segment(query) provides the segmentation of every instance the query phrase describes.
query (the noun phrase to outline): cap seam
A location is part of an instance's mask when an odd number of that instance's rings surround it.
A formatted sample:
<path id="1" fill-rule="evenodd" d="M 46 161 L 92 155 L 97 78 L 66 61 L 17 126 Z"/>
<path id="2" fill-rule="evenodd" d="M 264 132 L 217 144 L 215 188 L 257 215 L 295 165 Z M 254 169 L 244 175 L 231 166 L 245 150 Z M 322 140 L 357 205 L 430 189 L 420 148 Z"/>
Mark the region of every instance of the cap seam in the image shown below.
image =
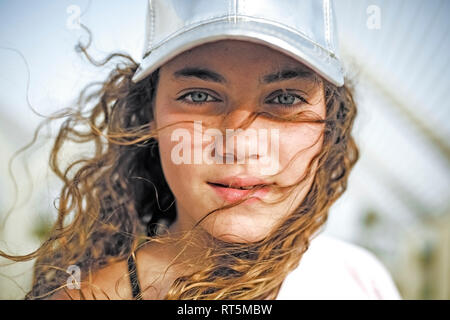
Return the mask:
<path id="1" fill-rule="evenodd" d="M 329 0 L 323 0 L 323 4 L 324 22 L 325 36 L 326 44 L 328 51 L 333 52 L 331 48 L 330 39 L 330 26 L 329 22 L 330 17 L 329 10 Z"/>
<path id="2" fill-rule="evenodd" d="M 334 37 L 338 35 L 331 31 L 334 30 L 336 30 L 334 23 L 335 23 L 333 19 L 334 16 L 333 7 L 331 4 L 329 7 L 330 31 L 330 52 L 331 50 L 334 54 L 336 51 L 335 42 Z"/>
<path id="3" fill-rule="evenodd" d="M 149 4 L 150 22 L 150 33 L 148 41 L 149 41 L 148 45 L 147 46 L 147 50 L 148 52 L 153 45 L 153 44 L 155 29 L 155 14 L 153 4 L 153 0 L 149 0 Z"/>

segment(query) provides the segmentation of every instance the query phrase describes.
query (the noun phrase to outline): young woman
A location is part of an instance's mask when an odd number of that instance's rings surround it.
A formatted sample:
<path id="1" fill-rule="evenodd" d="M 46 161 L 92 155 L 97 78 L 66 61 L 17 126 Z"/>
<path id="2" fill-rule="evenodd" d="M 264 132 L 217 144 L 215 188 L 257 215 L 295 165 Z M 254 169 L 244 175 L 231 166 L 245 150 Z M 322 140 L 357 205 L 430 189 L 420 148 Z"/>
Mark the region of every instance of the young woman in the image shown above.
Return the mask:
<path id="1" fill-rule="evenodd" d="M 332 7 L 328 1 L 196 1 L 158 0 L 149 2 L 146 54 L 140 66 L 127 56 L 113 53 L 105 62 L 118 58 L 117 66 L 98 90 L 81 94 L 79 111 L 69 115 L 60 130 L 51 154 L 50 166 L 64 182 L 58 204 L 59 215 L 48 239 L 36 252 L 24 257 L 3 256 L 19 261 L 36 258 L 33 283 L 27 299 L 260 299 L 291 298 L 288 282 L 300 286 L 299 297 L 307 297 L 308 284 L 296 276 L 305 266 L 299 263 L 327 218 L 328 208 L 345 191 L 348 174 L 358 158 L 358 151 L 350 132 L 357 110 L 351 91 L 345 84 L 337 53 Z M 320 263 L 333 264 L 335 280 L 347 279 L 347 288 L 357 283 L 353 298 L 395 297 L 395 288 L 386 294 L 370 281 L 370 269 L 390 286 L 389 277 L 378 261 L 359 248 L 318 236 L 321 245 L 311 245 L 321 259 L 308 257 L 309 265 Z M 94 143 L 96 153 L 62 168 L 59 157 L 66 142 Z M 309 270 L 303 276 L 316 282 L 323 292 L 336 292 L 338 282 L 324 284 Z M 362 277 L 350 269 L 338 269 L 346 261 L 364 261 L 366 269 Z M 68 270 L 77 270 L 78 279 Z M 324 266 L 315 265 L 330 274 Z M 84 46 L 80 49 L 89 57 Z"/>

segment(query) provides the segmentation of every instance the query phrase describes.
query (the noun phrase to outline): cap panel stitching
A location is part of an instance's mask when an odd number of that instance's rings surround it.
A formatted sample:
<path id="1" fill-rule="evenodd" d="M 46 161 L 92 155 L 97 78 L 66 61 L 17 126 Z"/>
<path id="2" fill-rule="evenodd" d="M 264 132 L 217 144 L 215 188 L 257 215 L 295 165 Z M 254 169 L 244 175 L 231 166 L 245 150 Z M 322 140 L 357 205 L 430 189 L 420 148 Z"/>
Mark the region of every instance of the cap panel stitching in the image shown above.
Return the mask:
<path id="1" fill-rule="evenodd" d="M 155 13 L 153 4 L 153 0 L 149 0 L 149 9 L 150 19 L 150 29 L 148 41 L 147 50 L 148 52 L 152 48 L 154 39 L 155 27 Z"/>
<path id="2" fill-rule="evenodd" d="M 323 4 L 324 20 L 325 37 L 327 48 L 330 51 L 332 51 L 330 47 L 331 47 L 330 42 L 330 31 L 329 18 L 330 14 L 329 5 L 330 5 L 329 0 L 323 0 Z"/>
<path id="3" fill-rule="evenodd" d="M 333 16 L 334 18 L 333 7 L 331 4 L 329 7 L 330 31 L 330 51 L 334 54 L 336 51 L 335 43 L 334 38 L 338 35 L 333 32 L 331 32 L 335 30 Z"/>

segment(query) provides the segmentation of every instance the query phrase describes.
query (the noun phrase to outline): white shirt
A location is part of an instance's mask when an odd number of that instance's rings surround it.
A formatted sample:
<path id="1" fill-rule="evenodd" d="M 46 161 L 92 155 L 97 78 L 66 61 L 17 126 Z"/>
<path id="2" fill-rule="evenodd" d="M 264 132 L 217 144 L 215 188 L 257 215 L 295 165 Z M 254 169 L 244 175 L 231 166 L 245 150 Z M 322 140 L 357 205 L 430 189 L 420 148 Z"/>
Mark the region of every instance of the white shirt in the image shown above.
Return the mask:
<path id="1" fill-rule="evenodd" d="M 282 285 L 277 300 L 328 299 L 402 299 L 389 273 L 382 263 L 371 253 L 362 247 L 322 234 L 320 234 L 311 240 L 308 250 L 303 254 L 298 267 L 288 275 Z"/>

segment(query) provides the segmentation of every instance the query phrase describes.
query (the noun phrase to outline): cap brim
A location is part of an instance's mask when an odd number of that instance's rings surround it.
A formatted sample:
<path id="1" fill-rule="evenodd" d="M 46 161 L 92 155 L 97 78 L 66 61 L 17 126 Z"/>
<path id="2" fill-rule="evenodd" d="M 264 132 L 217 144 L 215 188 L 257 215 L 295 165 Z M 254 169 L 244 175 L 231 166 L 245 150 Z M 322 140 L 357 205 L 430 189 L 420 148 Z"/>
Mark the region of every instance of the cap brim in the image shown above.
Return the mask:
<path id="1" fill-rule="evenodd" d="M 205 43 L 228 39 L 244 40 L 266 45 L 287 55 L 303 63 L 324 78 L 337 86 L 342 86 L 344 82 L 342 67 L 338 59 L 326 50 L 313 42 L 303 35 L 299 34 L 281 26 L 265 22 L 247 21 L 219 21 L 197 26 L 169 38 L 156 47 L 152 48 L 150 53 L 143 59 L 132 79 L 133 82 L 137 82 L 145 78 L 162 65 L 183 52 Z"/>

